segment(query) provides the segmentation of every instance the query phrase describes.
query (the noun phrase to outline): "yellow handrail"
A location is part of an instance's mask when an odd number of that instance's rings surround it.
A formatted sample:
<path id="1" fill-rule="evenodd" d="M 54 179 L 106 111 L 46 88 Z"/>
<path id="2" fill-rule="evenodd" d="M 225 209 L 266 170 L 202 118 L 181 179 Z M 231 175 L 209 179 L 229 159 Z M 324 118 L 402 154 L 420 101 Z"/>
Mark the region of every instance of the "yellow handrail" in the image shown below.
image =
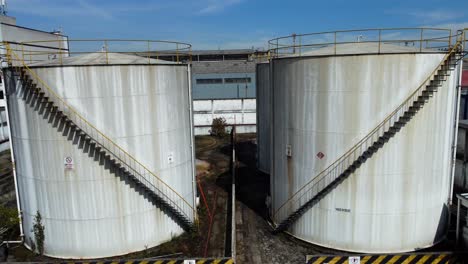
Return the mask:
<path id="1" fill-rule="evenodd" d="M 325 178 L 329 174 L 324 174 L 332 168 L 337 167 L 348 158 L 358 149 L 362 147 L 363 143 L 367 142 L 368 139 L 373 137 L 375 133 L 381 129 L 390 120 L 416 95 L 420 92 L 422 88 L 426 86 L 426 85 L 441 67 L 449 57 L 459 50 L 463 41 L 465 34 L 461 33 L 458 37 L 456 44 L 454 45 L 444 57 L 441 62 L 414 92 L 409 95 L 402 103 L 369 133 L 352 147 L 346 153 L 341 156 L 325 169 L 318 174 L 297 191 L 285 202 L 273 213 L 273 218 L 288 204 L 298 197 L 295 197 L 304 190 L 308 186 L 316 180 L 320 181 Z M 314 183 L 307 191 L 311 190 L 315 185 Z"/>
<path id="2" fill-rule="evenodd" d="M 3 45 L 5 45 L 7 50 L 7 59 L 11 62 L 14 56 L 17 61 L 21 61 L 24 68 L 56 99 L 61 103 L 79 119 L 84 123 L 97 132 L 99 136 L 105 139 L 114 147 L 129 158 L 133 162 L 142 168 L 148 174 L 154 177 L 159 182 L 170 190 L 184 203 L 192 210 L 195 217 L 195 209 L 176 191 L 150 170 L 146 166 L 141 163 L 134 157 L 122 148 L 116 143 L 88 121 L 76 110 L 63 99 L 44 81 L 33 71 L 27 66 L 26 62 L 19 57 L 15 52 L 11 50 L 10 44 L 4 42 Z M 113 155 L 120 160 L 119 156 L 110 151 L 107 147 L 106 149 Z M 181 211 L 181 212 L 185 214 L 185 211 L 180 208 L 177 204 L 175 204 Z M 136 172 L 139 172 L 135 169 L 133 169 L 129 164 L 125 164 L 130 168 L 131 168 Z M 97 142 L 99 144 L 104 147 L 103 143 Z M 164 195 L 170 199 L 165 193 Z M 176 203 L 170 200 L 170 202 Z"/>

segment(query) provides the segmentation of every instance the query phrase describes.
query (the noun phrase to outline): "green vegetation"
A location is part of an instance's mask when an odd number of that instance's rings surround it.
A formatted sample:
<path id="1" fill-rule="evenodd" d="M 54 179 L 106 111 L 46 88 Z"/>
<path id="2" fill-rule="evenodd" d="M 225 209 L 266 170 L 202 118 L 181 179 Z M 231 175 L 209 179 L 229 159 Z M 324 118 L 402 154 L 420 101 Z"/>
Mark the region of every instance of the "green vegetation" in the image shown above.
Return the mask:
<path id="1" fill-rule="evenodd" d="M 39 255 L 43 255 L 44 251 L 44 247 L 45 235 L 44 231 L 45 229 L 44 225 L 42 223 L 42 217 L 39 211 L 37 211 L 34 220 L 33 228 L 32 232 L 34 233 L 35 241 L 35 248 L 39 254 Z"/>
<path id="2" fill-rule="evenodd" d="M 212 136 L 216 136 L 217 137 L 222 138 L 226 137 L 227 133 L 226 132 L 226 128 L 227 124 L 225 119 L 222 117 L 218 117 L 220 118 L 214 118 L 212 122 L 210 133 Z"/>
<path id="3" fill-rule="evenodd" d="M 18 213 L 16 209 L 5 207 L 1 205 L 0 206 L 0 228 L 12 229 L 18 225 L 19 223 Z"/>

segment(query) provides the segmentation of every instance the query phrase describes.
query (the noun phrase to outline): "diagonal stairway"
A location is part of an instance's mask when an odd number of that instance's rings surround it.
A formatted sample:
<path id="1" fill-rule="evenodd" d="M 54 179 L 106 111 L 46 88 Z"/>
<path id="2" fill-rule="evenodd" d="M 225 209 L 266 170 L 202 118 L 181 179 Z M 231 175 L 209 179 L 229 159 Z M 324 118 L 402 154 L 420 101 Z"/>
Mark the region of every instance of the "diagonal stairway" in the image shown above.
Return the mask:
<path id="1" fill-rule="evenodd" d="M 273 232 L 278 233 L 287 230 L 292 223 L 293 223 L 352 174 L 381 148 L 413 118 L 435 94 L 455 68 L 464 55 L 460 39 L 447 53 L 443 60 L 418 89 L 409 96 L 404 102 L 373 130 L 336 161 L 306 184 L 281 206 L 273 215 L 273 219 L 279 222 L 276 226 Z"/>
<path id="2" fill-rule="evenodd" d="M 9 63 L 11 73 L 16 72 L 17 81 L 21 82 L 24 88 L 37 103 L 43 109 L 60 121 L 66 129 L 72 133 L 93 150 L 98 155 L 106 160 L 111 167 L 118 171 L 116 175 L 121 175 L 132 182 L 144 195 L 148 197 L 158 206 L 170 216 L 186 231 L 190 231 L 194 229 L 193 221 L 195 214 L 194 208 L 178 193 L 137 160 L 91 124 L 63 99 L 58 95 L 40 78 L 26 64 L 6 43 L 7 55 L 7 60 Z M 193 213 L 191 218 L 190 213 Z"/>

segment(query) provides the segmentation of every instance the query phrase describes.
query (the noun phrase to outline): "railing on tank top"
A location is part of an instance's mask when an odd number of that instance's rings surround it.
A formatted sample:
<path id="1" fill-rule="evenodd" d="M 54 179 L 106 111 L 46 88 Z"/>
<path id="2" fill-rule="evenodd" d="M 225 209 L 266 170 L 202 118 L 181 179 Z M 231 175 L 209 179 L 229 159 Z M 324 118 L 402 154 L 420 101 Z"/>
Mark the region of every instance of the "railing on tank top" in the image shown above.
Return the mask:
<path id="1" fill-rule="evenodd" d="M 9 63 L 15 62 L 22 62 L 19 66 L 23 68 L 36 83 L 42 87 L 45 94 L 54 105 L 79 128 L 83 131 L 112 157 L 131 173 L 142 183 L 149 188 L 160 197 L 189 219 L 196 216 L 194 207 L 188 203 L 186 199 L 140 162 L 92 124 L 78 112 L 75 108 L 70 105 L 60 96 L 44 81 L 32 70 L 28 66 L 11 48 L 9 43 L 3 43 L 7 52 L 6 56 Z"/>
<path id="2" fill-rule="evenodd" d="M 307 56 L 309 52 L 328 47 L 330 49 L 319 55 L 335 55 L 356 54 L 356 50 L 351 50 L 347 52 L 339 49 L 345 44 L 365 44 L 367 43 L 375 45 L 363 50 L 363 54 L 370 54 L 393 53 L 404 52 L 397 49 L 393 50 L 388 50 L 385 45 L 390 44 L 410 48 L 415 52 L 447 52 L 455 40 L 452 37 L 452 31 L 449 29 L 435 28 L 387 28 L 383 29 L 369 29 L 347 30 L 325 32 L 302 34 L 293 34 L 289 36 L 279 37 L 268 41 L 269 49 L 269 54 L 272 58 L 302 56 Z"/>
<path id="3" fill-rule="evenodd" d="M 187 43 L 159 40 L 134 40 L 112 39 L 67 39 L 57 34 L 57 39 L 53 40 L 43 40 L 29 41 L 17 43 L 10 42 L 10 48 L 20 57 L 22 61 L 12 58 L 13 65 L 20 64 L 25 61 L 28 65 L 40 62 L 49 61 L 53 61 L 58 65 L 62 65 L 68 57 L 90 54 L 103 54 L 103 61 L 99 64 L 117 64 L 120 62 L 110 55 L 113 54 L 135 55 L 141 57 L 139 64 L 159 64 L 165 61 L 179 63 L 192 63 L 192 46 Z"/>
<path id="4" fill-rule="evenodd" d="M 406 98 L 402 104 L 401 104 L 370 132 L 343 155 L 313 178 L 296 192 L 273 213 L 273 219 L 279 223 L 287 218 L 299 209 L 340 176 L 346 170 L 371 146 L 403 116 L 405 112 L 409 109 L 422 93 L 424 89 L 434 77 L 438 71 L 449 57 L 459 52 L 463 41 L 465 37 L 463 33 L 459 32 L 455 37 L 457 37 L 455 45 L 453 45 L 444 57 L 441 62 L 414 92 Z"/>

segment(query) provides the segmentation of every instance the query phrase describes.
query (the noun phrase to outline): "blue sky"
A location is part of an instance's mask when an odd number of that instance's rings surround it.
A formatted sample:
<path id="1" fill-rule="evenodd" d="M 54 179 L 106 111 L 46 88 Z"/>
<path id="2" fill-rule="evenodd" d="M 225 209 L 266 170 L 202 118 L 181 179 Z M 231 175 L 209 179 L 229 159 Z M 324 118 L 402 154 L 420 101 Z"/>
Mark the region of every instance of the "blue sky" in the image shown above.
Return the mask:
<path id="1" fill-rule="evenodd" d="M 427 26 L 457 28 L 468 27 L 468 0 L 445 1 L 437 0 L 407 0 L 339 1 L 333 0 L 319 1 L 307 0 L 303 1 L 229 0 L 133 0 L 8 0 L 8 15 L 16 17 L 18 25 L 50 31 L 60 28 L 73 39 L 91 39 L 116 38 L 177 40 L 191 43 L 195 49 L 209 49 L 265 47 L 268 39 L 293 33 L 304 33 L 345 29 L 403 27 L 414 27 Z"/>

